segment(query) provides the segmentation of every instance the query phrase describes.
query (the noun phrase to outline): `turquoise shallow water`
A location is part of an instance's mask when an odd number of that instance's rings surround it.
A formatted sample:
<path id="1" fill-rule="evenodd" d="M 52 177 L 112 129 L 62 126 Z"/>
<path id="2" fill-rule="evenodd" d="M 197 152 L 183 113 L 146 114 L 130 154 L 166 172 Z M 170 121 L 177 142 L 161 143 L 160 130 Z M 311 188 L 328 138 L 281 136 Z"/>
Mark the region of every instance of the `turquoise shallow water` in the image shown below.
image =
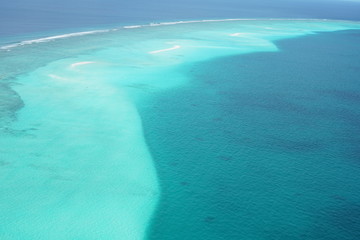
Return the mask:
<path id="1" fill-rule="evenodd" d="M 357 120 L 357 112 L 346 105 L 346 99 L 356 101 L 356 82 L 352 82 L 358 74 L 357 65 L 345 60 L 357 56 L 357 48 L 350 47 L 358 41 L 356 32 L 344 39 L 350 39 L 342 53 L 335 51 L 341 40 L 333 46 L 322 43 L 323 51 L 308 62 L 300 58 L 307 59 L 306 53 L 312 52 L 306 44 L 300 48 L 298 54 L 285 54 L 285 58 L 275 59 L 279 51 L 286 53 L 275 41 L 323 32 L 360 28 L 359 23 L 343 21 L 303 20 L 231 20 L 157 24 L 53 37 L 15 43 L 0 47 L 1 94 L 0 111 L 1 130 L 0 141 L 1 149 L 0 236 L 4 239 L 143 239 L 149 237 L 155 239 L 170 239 L 175 233 L 179 239 L 265 239 L 269 236 L 273 237 L 301 236 L 316 220 L 328 227 L 328 223 L 311 215 L 322 202 L 312 200 L 322 185 L 338 183 L 339 175 L 345 173 L 350 179 L 337 184 L 348 186 L 347 195 L 357 191 L 355 181 L 356 168 L 343 163 L 339 157 L 348 147 L 355 152 L 347 151 L 356 160 L 356 143 L 338 145 L 334 139 L 340 135 L 327 129 L 335 124 L 345 139 L 349 136 L 343 130 Z M 335 88 L 338 78 L 333 77 L 333 82 L 320 78 L 328 63 L 340 68 L 331 67 L 334 77 L 345 67 L 350 69 L 343 88 Z M 339 107 L 347 118 L 333 120 L 333 107 Z M 290 223 L 297 226 L 296 231 L 284 225 L 285 215 L 299 220 Z M 306 74 L 297 74 L 295 66 L 304 68 L 303 73 L 311 74 L 307 85 L 301 80 Z M 300 204 L 293 208 L 293 201 L 313 202 L 312 211 Z M 332 157 L 331 166 L 325 162 L 324 152 Z M 314 105 L 312 100 L 321 93 L 323 97 Z M 339 192 L 334 194 L 340 200 L 348 196 Z M 305 124 L 311 124 L 318 132 L 312 133 Z M 312 120 L 314 112 L 324 112 Z M 335 98 L 344 96 L 345 104 Z M 318 85 L 311 81 L 315 77 L 320 81 Z M 321 179 L 319 189 L 315 183 L 317 179 Z M 320 197 L 328 197 L 326 190 Z M 298 192 L 294 186 L 302 186 Z M 336 170 L 344 167 L 344 172 Z"/>

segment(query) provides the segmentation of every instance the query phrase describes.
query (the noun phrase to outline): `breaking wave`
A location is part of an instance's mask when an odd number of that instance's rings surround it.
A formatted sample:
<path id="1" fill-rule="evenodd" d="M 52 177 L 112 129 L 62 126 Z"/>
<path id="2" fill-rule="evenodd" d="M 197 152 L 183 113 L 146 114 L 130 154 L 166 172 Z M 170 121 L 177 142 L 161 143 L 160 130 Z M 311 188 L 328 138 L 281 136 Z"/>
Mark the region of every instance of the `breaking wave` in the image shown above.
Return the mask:
<path id="1" fill-rule="evenodd" d="M 153 27 L 170 25 L 183 24 L 195 23 L 210 22 L 216 22 L 239 21 L 262 21 L 260 20 L 269 21 L 330 21 L 327 19 L 278 19 L 274 18 L 266 19 L 242 18 L 233 18 L 231 19 L 218 19 L 198 20 L 180 21 L 168 22 L 152 23 L 140 25 L 135 25 L 123 26 L 118 28 L 99 30 L 79 32 L 59 35 L 52 36 L 46 37 L 30 40 L 26 40 L 6 45 L 0 46 L 0 50 L 6 50 L 8 51 L 14 48 L 23 46 L 28 45 L 53 41 L 61 39 L 81 36 L 88 35 L 117 31 L 121 29 L 134 29 L 146 27 Z"/>

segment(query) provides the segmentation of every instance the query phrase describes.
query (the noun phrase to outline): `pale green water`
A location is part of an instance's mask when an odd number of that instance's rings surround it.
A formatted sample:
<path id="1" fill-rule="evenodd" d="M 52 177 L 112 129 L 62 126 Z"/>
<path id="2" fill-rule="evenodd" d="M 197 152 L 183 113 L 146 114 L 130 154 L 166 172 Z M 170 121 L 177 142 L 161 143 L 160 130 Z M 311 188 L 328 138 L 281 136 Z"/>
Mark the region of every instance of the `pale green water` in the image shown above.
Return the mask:
<path id="1" fill-rule="evenodd" d="M 26 44 L 12 48 L 5 47 L 1 52 L 0 67 L 5 84 L 2 89 L 1 116 L 2 131 L 0 136 L 1 154 L 0 223 L 0 237 L 4 239 L 143 239 L 149 221 L 155 209 L 161 193 L 151 155 L 144 140 L 141 119 L 136 106 L 145 103 L 154 95 L 172 88 L 192 85 L 188 75 L 181 69 L 186 65 L 223 56 L 265 51 L 277 51 L 275 40 L 313 34 L 318 31 L 331 31 L 360 28 L 359 23 L 334 21 L 254 21 L 205 22 L 126 29 L 61 39 L 48 42 Z M 17 94 L 9 90 L 9 85 Z M 19 110 L 22 101 L 24 107 Z M 17 99 L 17 105 L 12 103 Z"/>

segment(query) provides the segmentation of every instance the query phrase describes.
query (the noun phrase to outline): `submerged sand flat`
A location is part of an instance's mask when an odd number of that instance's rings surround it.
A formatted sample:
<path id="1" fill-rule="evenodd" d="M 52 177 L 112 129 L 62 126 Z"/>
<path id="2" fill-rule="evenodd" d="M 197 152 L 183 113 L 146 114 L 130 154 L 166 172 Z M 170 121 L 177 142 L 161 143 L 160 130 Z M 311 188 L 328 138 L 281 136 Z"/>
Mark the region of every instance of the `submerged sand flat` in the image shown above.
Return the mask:
<path id="1" fill-rule="evenodd" d="M 360 24 L 355 22 L 318 20 L 244 20 L 230 19 L 181 22 L 131 26 L 120 28 L 55 36 L 9 44 L 0 48 L 0 70 L 4 73 L 0 99 L 0 155 L 0 239 L 15 240 L 49 239 L 56 240 L 81 239 L 106 239 L 133 240 L 146 238 L 146 230 L 161 194 L 152 158 L 144 139 L 141 118 L 136 107 L 150 101 L 152 95 L 168 89 L 190 85 L 189 76 L 182 72 L 182 67 L 193 62 L 208 60 L 217 57 L 263 51 L 277 51 L 275 40 L 297 37 L 323 31 L 334 31 L 350 29 L 360 29 Z"/>

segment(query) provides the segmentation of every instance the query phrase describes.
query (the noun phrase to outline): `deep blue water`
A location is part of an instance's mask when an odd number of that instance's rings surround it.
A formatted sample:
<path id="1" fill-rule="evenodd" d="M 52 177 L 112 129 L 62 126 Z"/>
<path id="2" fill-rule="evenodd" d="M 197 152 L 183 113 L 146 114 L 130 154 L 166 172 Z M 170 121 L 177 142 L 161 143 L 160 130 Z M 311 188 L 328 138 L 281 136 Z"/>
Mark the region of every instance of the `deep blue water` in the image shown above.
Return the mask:
<path id="1" fill-rule="evenodd" d="M 163 21 L 217 18 L 267 18 L 271 17 L 280 18 L 324 18 L 337 19 L 360 20 L 360 3 L 353 1 L 329 0 L 276 0 L 272 1 L 256 0 L 186 0 L 182 1 L 170 0 L 159 0 L 149 1 L 137 0 L 133 1 L 117 0 L 67 0 L 59 1 L 37 0 L 16 0 L 12 1 L 2 1 L 0 7 L 0 37 L 16 35 L 34 34 L 41 35 L 45 32 L 53 33 L 57 31 L 62 32 L 76 31 L 80 28 L 97 28 L 109 25 Z"/>
<path id="2" fill-rule="evenodd" d="M 360 187 L 359 183 L 360 169 L 360 83 L 359 79 L 360 65 L 360 31 L 342 31 L 277 42 L 281 52 L 252 54 L 224 58 L 196 64 L 185 69 L 193 78 L 193 85 L 165 93 L 142 110 L 146 138 L 156 163 L 163 192 L 162 199 L 150 233 L 150 239 L 174 240 L 194 239 L 255 240 L 267 239 L 336 240 L 340 239 L 357 240 L 360 236 Z"/>

